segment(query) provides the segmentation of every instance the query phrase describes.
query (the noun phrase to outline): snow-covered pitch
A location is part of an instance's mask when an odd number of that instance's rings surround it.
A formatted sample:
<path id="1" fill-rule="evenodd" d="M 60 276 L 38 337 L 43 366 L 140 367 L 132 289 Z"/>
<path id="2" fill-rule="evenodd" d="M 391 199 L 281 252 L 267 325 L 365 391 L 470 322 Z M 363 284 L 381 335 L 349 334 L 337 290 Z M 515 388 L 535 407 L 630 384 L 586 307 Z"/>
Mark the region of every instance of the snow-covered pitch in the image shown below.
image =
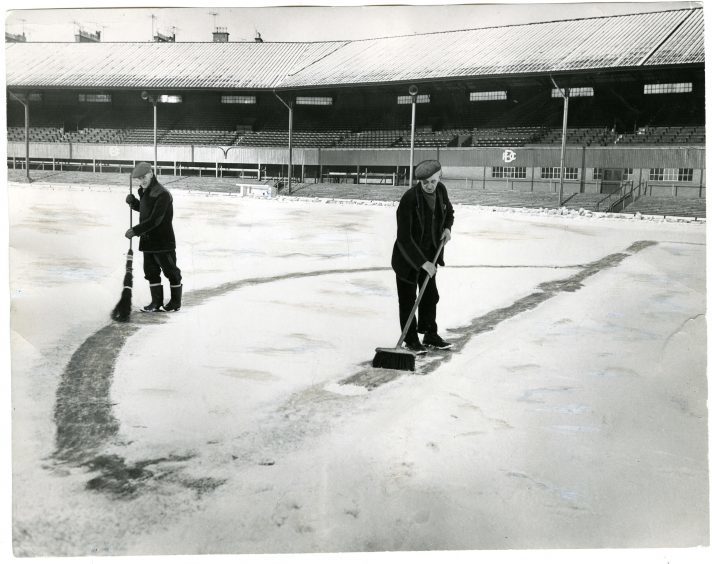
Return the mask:
<path id="1" fill-rule="evenodd" d="M 108 316 L 121 295 L 129 218 L 124 188 L 54 186 L 9 184 L 13 453 L 14 553 L 28 556 L 461 550 L 482 549 L 691 547 L 709 544 L 707 434 L 705 222 L 456 206 L 453 236 L 438 274 L 440 334 L 456 344 L 452 354 L 428 356 L 413 373 L 369 369 L 376 347 L 393 347 L 399 335 L 395 279 L 389 265 L 395 234 L 395 203 L 261 198 L 173 190 L 178 263 L 184 274 L 184 306 L 178 314 L 133 314 L 130 324 L 114 323 Z M 135 309 L 150 301 L 139 252 L 135 261 L 133 302 Z"/>

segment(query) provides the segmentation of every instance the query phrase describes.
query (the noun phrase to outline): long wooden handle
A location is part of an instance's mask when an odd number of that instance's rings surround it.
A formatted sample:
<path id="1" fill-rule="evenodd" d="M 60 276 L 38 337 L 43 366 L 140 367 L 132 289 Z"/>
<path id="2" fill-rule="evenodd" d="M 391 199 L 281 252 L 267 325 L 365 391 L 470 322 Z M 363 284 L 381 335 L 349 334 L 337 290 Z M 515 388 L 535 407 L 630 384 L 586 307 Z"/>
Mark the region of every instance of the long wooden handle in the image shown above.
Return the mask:
<path id="1" fill-rule="evenodd" d="M 413 307 L 395 348 L 399 348 L 402 344 L 413 320 L 418 307 L 422 299 L 425 290 L 431 278 L 430 274 L 428 274 L 425 279 L 421 287 Z M 442 239 L 440 245 L 432 262 L 435 266 L 439 257 L 444 247 L 445 243 L 444 239 Z"/>
<path id="2" fill-rule="evenodd" d="M 133 223 L 132 219 L 132 215 L 133 209 L 131 203 L 129 206 L 130 213 L 130 217 L 129 228 L 131 228 Z M 132 195 L 132 175 L 130 172 L 130 179 L 129 183 L 130 189 L 130 195 Z M 128 250 L 132 251 L 132 244 L 133 238 L 130 238 L 130 249 Z"/>

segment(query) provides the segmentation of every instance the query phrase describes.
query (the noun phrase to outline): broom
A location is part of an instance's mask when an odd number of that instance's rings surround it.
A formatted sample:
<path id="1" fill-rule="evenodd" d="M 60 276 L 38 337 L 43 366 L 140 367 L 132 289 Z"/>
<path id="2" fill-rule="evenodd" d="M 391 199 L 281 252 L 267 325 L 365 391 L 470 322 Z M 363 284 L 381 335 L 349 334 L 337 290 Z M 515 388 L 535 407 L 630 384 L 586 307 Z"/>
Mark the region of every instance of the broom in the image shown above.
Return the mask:
<path id="1" fill-rule="evenodd" d="M 415 371 L 415 360 L 416 354 L 403 348 L 401 346 L 412 322 L 414 318 L 415 314 L 431 276 L 428 273 L 420 289 L 419 293 L 398 341 L 394 348 L 376 348 L 376 353 L 372 362 L 373 368 L 382 368 Z M 442 240 L 433 260 L 433 264 L 437 264 L 438 258 L 445 244 L 445 240 Z"/>
<path id="2" fill-rule="evenodd" d="M 126 266 L 126 270 L 123 283 L 123 288 L 120 300 L 112 311 L 111 316 L 115 321 L 124 322 L 129 320 L 131 311 L 132 291 L 132 284 L 133 280 L 132 269 L 133 256 L 132 243 L 132 239 L 130 239 L 130 246 L 127 255 Z M 132 207 L 129 205 L 130 213 L 130 228 L 132 225 Z M 132 194 L 132 179 L 130 176 L 130 194 Z"/>

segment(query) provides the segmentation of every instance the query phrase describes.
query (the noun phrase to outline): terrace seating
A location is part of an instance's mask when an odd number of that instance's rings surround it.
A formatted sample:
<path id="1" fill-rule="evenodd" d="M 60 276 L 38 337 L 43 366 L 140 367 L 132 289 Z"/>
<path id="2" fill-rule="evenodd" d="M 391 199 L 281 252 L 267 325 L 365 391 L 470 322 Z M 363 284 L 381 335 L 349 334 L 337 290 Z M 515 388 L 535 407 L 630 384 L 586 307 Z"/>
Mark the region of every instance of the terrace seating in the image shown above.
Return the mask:
<path id="1" fill-rule="evenodd" d="M 618 136 L 608 128 L 601 126 L 596 127 L 575 127 L 567 128 L 567 144 L 573 146 L 605 146 L 614 144 Z M 535 143 L 539 144 L 560 145 L 562 140 L 563 130 L 561 128 L 550 130 Z"/>
<path id="2" fill-rule="evenodd" d="M 64 132 L 61 128 L 55 127 L 29 127 L 29 140 L 32 142 L 61 142 L 65 140 Z M 8 141 L 25 141 L 25 131 L 24 127 L 8 127 Z"/>
<path id="3" fill-rule="evenodd" d="M 352 134 L 339 142 L 336 146 L 357 148 L 361 147 L 376 148 L 385 148 L 392 147 L 410 133 L 409 130 L 397 129 L 384 129 L 382 130 L 367 130 Z"/>
<path id="4" fill-rule="evenodd" d="M 292 145 L 296 147 L 332 147 L 345 136 L 349 132 L 346 130 L 329 130 L 325 131 L 292 131 Z M 241 137 L 240 145 L 247 146 L 289 146 L 289 132 L 285 130 L 263 130 L 263 131 L 247 133 Z"/>
<path id="5" fill-rule="evenodd" d="M 64 133 L 65 140 L 75 143 L 122 143 L 125 133 L 119 129 L 93 128 L 85 128 L 85 129 L 75 132 Z"/>
<path id="6" fill-rule="evenodd" d="M 605 209 L 601 209 L 598 204 L 604 200 L 609 195 L 601 193 L 576 193 L 571 196 L 563 200 L 563 205 L 568 208 L 577 210 L 582 209 L 593 211 L 605 211 Z M 607 204 L 611 204 L 610 200 Z"/>
<path id="7" fill-rule="evenodd" d="M 207 130 L 171 129 L 160 137 L 160 142 L 167 145 L 176 144 L 211 145 L 232 145 L 240 135 L 234 131 Z"/>
<path id="8" fill-rule="evenodd" d="M 414 139 L 414 147 L 444 147 L 457 145 L 457 134 L 449 130 L 443 131 L 416 131 Z M 411 141 L 410 131 L 394 143 L 393 147 L 410 147 Z"/>
<path id="9" fill-rule="evenodd" d="M 643 195 L 625 209 L 625 213 L 640 213 L 646 215 L 656 215 L 682 217 L 698 217 L 702 218 L 706 217 L 706 198 L 695 198 L 668 196 L 653 196 Z"/>
<path id="10" fill-rule="evenodd" d="M 620 135 L 616 143 L 618 145 L 677 145 L 682 144 L 697 145 L 701 145 L 705 144 L 705 130 L 703 126 L 648 126 L 640 128 L 634 133 L 627 133 Z"/>
<path id="11" fill-rule="evenodd" d="M 525 144 L 534 142 L 542 133 L 542 127 L 538 126 L 516 126 L 512 127 L 488 128 L 476 128 L 472 130 L 471 146 L 488 147 L 517 146 L 524 146 Z"/>
<path id="12" fill-rule="evenodd" d="M 486 206 L 509 207 L 542 208 L 559 208 L 559 198 L 558 194 L 549 192 L 519 192 L 510 190 L 506 191 L 486 191 L 474 190 L 470 188 L 459 188 L 455 186 L 448 188 L 448 193 L 452 201 L 458 203 L 463 203 Z"/>

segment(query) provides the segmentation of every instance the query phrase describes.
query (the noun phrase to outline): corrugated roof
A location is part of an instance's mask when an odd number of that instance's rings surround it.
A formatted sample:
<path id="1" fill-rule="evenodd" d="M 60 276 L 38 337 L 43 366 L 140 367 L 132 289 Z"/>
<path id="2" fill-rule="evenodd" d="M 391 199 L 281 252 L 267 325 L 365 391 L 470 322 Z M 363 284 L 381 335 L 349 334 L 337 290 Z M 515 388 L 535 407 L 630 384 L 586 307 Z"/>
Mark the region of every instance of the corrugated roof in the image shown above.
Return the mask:
<path id="1" fill-rule="evenodd" d="M 8 85 L 28 87 L 179 88 L 222 89 L 250 89 L 273 88 L 279 85 L 290 71 L 295 71 L 340 47 L 341 42 L 317 43 L 28 43 L 8 43 L 6 50 L 6 76 Z"/>
<path id="2" fill-rule="evenodd" d="M 691 44 L 703 46 L 701 8 L 621 16 L 591 18 L 430 34 L 395 37 L 350 42 L 327 57 L 288 77 L 281 86 L 336 85 L 390 82 L 561 71 L 592 70 L 603 68 L 640 66 L 653 53 L 669 52 L 668 59 L 654 58 L 645 63 L 651 65 L 657 60 L 679 63 L 704 61 L 704 50 L 691 50 Z M 699 25 L 688 24 L 686 20 L 699 20 Z"/>
<path id="3" fill-rule="evenodd" d="M 701 8 L 590 18 L 344 42 L 297 43 L 11 43 L 6 45 L 6 84 L 13 87 L 254 89 L 335 86 L 564 71 L 592 70 L 609 68 L 698 63 L 704 62 L 703 14 Z"/>
<path id="4" fill-rule="evenodd" d="M 662 65 L 695 62 L 704 63 L 704 23 L 702 10 L 695 10 L 690 15 L 646 62 L 647 65 Z"/>

